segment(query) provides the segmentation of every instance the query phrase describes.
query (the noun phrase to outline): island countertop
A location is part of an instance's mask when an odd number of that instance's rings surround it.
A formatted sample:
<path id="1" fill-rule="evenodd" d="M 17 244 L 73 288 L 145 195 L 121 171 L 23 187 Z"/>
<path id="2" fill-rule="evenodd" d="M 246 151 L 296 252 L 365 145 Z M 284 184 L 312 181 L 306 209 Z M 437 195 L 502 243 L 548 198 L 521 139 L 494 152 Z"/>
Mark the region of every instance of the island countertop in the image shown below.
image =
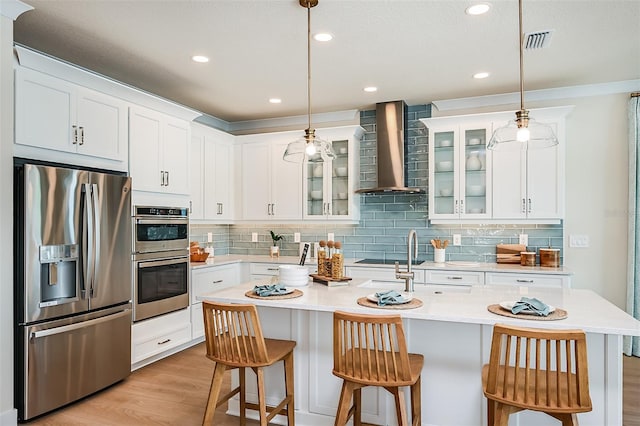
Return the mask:
<path id="1" fill-rule="evenodd" d="M 414 296 L 423 302 L 423 306 L 415 309 L 384 309 L 364 307 L 357 303 L 357 299 L 385 289 L 375 289 L 375 283 L 365 279 L 354 279 L 347 286 L 329 287 L 323 284 L 313 283 L 299 289 L 304 293 L 301 297 L 289 299 L 249 298 L 244 294 L 263 282 L 249 282 L 236 286 L 199 296 L 197 300 L 212 300 L 230 303 L 251 303 L 264 307 L 331 312 L 338 310 L 377 314 L 400 313 L 404 318 L 415 319 L 489 325 L 503 323 L 528 327 L 553 328 L 578 328 L 590 333 L 621 335 L 640 336 L 640 322 L 592 291 L 583 289 L 534 288 L 520 287 L 492 286 L 487 285 L 468 287 L 460 290 L 432 285 L 415 284 Z M 522 319 L 512 318 L 491 313 L 486 309 L 489 305 L 507 301 L 518 301 L 522 296 L 535 297 L 552 306 L 566 310 L 569 315 L 563 320 L 544 321 L 531 320 L 527 315 Z"/>

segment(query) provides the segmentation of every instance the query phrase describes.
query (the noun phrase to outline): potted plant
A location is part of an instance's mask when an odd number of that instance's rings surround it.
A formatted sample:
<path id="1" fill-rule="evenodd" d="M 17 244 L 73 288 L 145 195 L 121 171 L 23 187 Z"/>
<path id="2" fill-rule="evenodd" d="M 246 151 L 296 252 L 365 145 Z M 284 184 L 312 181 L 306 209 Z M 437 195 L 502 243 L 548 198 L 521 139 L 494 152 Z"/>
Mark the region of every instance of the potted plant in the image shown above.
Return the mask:
<path id="1" fill-rule="evenodd" d="M 277 245 L 278 241 L 282 240 L 285 238 L 281 235 L 277 235 L 272 231 L 270 231 L 271 236 L 273 244 L 270 248 L 270 256 L 273 257 L 279 257 L 279 246 Z"/>

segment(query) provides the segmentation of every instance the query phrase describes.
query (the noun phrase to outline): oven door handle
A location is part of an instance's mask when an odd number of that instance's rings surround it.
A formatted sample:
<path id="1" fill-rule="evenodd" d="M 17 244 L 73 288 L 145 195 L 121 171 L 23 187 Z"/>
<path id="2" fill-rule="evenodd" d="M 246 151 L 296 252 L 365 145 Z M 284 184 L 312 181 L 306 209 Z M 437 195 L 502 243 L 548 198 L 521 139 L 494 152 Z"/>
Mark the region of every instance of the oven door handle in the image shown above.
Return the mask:
<path id="1" fill-rule="evenodd" d="M 136 218 L 135 220 L 136 224 L 147 225 L 147 224 L 152 225 L 182 225 L 180 224 L 188 225 L 188 218 L 184 217 L 177 218 L 173 217 L 171 218 L 158 219 L 144 218 Z"/>
<path id="2" fill-rule="evenodd" d="M 142 269 L 147 268 L 158 266 L 163 266 L 184 263 L 190 261 L 188 256 L 183 257 L 175 258 L 168 258 L 155 260 L 145 261 L 138 261 L 138 268 Z"/>

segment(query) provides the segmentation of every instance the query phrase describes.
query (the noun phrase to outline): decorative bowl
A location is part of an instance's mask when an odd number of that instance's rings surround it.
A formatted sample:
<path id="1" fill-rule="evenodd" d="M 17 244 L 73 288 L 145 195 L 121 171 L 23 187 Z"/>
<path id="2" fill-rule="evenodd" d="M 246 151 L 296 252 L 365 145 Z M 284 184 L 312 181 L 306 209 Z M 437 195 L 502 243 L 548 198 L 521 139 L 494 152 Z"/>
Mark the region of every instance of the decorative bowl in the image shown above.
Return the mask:
<path id="1" fill-rule="evenodd" d="M 336 176 L 342 177 L 347 176 L 348 172 L 348 168 L 346 167 L 336 167 L 335 170 Z"/>
<path id="2" fill-rule="evenodd" d="M 341 147 L 338 152 L 340 153 L 338 154 L 347 154 L 347 152 L 348 152 L 346 147 Z"/>
<path id="3" fill-rule="evenodd" d="M 320 190 L 314 190 L 310 192 L 311 198 L 313 200 L 320 200 L 323 198 L 322 191 Z"/>
<path id="4" fill-rule="evenodd" d="M 448 147 L 452 146 L 452 141 L 447 139 L 448 140 L 441 140 L 439 143 L 439 147 Z"/>
<path id="5" fill-rule="evenodd" d="M 450 196 L 454 193 L 453 192 L 452 188 L 441 188 L 439 192 L 441 196 L 445 196 L 446 197 Z"/>
<path id="6" fill-rule="evenodd" d="M 200 252 L 192 252 L 190 255 L 190 261 L 193 262 L 205 262 L 209 255 L 209 253 L 203 250 Z"/>
<path id="7" fill-rule="evenodd" d="M 468 145 L 479 145 L 480 143 L 480 139 L 478 138 L 470 138 L 468 141 Z"/>
<path id="8" fill-rule="evenodd" d="M 441 161 L 436 164 L 436 170 L 441 172 L 445 172 L 452 171 L 453 169 L 453 162 L 451 161 Z"/>
<path id="9" fill-rule="evenodd" d="M 484 185 L 468 185 L 466 188 L 466 195 L 473 196 L 481 196 L 485 195 L 486 189 Z"/>

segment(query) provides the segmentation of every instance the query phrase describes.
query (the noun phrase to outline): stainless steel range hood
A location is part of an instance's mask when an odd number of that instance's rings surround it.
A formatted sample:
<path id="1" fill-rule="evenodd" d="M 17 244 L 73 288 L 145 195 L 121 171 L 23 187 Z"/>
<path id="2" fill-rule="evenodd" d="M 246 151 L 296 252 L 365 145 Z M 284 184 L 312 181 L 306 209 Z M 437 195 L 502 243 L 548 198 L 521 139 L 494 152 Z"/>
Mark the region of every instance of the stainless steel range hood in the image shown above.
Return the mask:
<path id="1" fill-rule="evenodd" d="M 408 129 L 407 120 L 407 104 L 403 101 L 395 101 L 376 104 L 377 144 L 377 187 L 357 190 L 357 193 L 371 194 L 384 193 L 424 193 L 423 189 L 407 186 L 407 133 Z"/>

